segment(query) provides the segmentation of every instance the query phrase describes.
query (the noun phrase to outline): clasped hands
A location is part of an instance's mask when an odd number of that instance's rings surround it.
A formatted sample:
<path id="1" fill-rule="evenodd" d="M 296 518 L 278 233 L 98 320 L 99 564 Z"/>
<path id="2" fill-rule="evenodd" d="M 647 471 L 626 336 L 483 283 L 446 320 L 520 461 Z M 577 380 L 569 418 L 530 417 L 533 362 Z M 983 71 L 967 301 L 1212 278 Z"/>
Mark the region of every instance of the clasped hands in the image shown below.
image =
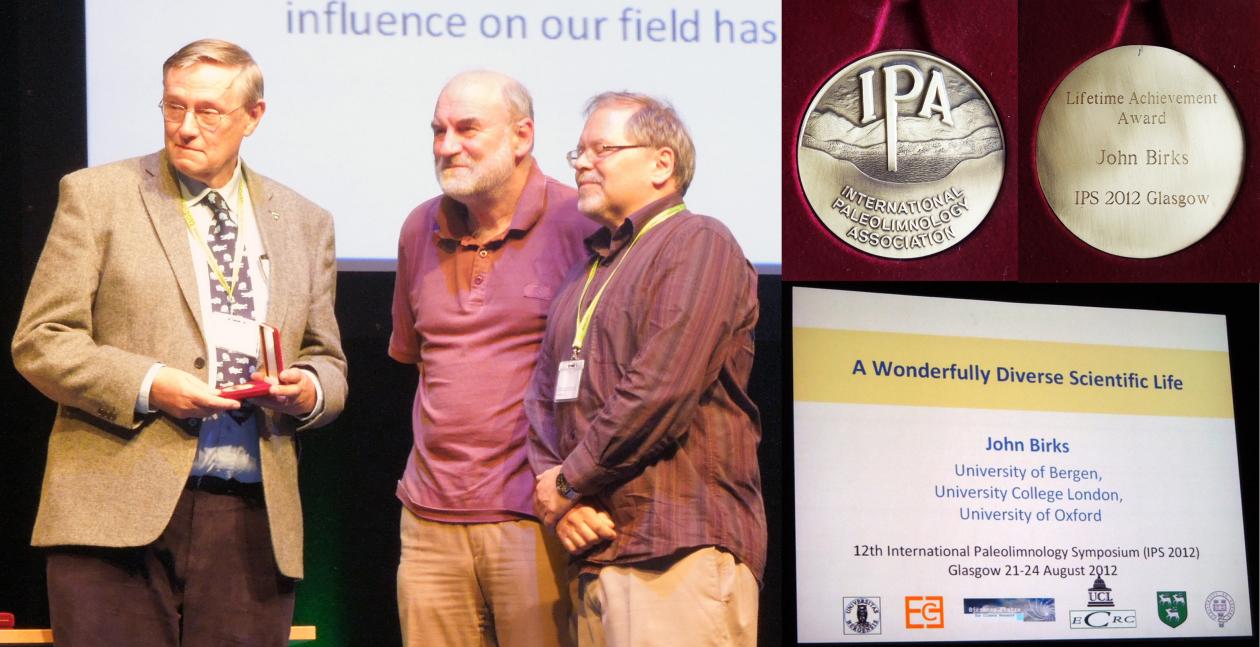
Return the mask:
<path id="1" fill-rule="evenodd" d="M 535 513 L 547 525 L 553 527 L 557 536 L 566 550 L 575 555 L 585 552 L 599 543 L 616 538 L 615 524 L 607 512 L 591 504 L 584 498 L 573 502 L 560 494 L 555 485 L 561 466 L 557 465 L 536 476 L 534 504 Z"/>
<path id="2" fill-rule="evenodd" d="M 240 401 L 221 397 L 219 390 L 209 386 L 200 378 L 179 369 L 163 366 L 158 370 L 150 389 L 149 402 L 151 407 L 181 419 L 188 418 L 204 418 L 223 411 L 239 409 L 241 405 Z M 267 396 L 251 398 L 250 402 L 299 418 L 309 414 L 314 409 L 317 399 L 316 388 L 309 374 L 304 370 L 297 368 L 287 368 L 275 377 L 268 377 L 257 371 L 250 377 L 273 383 Z"/>

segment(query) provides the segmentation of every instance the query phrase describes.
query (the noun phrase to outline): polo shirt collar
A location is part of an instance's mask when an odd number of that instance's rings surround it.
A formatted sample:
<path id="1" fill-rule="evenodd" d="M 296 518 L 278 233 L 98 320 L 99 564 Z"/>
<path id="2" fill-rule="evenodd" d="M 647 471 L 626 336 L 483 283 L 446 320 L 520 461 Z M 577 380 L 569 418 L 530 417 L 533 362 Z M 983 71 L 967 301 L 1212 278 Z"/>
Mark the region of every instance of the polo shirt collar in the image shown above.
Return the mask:
<path id="1" fill-rule="evenodd" d="M 532 228 L 541 217 L 546 208 L 546 179 L 531 156 L 529 174 L 517 204 L 510 224 L 503 237 L 512 235 L 521 236 Z M 435 232 L 440 240 L 458 243 L 466 236 L 471 234 L 468 224 L 468 213 L 465 205 L 444 195 L 439 202 L 436 220 Z"/>

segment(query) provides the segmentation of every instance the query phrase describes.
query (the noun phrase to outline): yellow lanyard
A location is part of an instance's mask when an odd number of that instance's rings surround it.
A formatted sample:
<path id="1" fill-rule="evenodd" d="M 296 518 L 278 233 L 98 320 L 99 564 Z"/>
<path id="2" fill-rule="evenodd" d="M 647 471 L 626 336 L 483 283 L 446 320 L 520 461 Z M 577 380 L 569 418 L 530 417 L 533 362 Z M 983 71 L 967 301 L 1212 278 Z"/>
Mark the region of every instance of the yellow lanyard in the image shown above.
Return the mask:
<path id="1" fill-rule="evenodd" d="M 591 265 L 584 286 L 578 301 L 577 322 L 573 344 L 573 352 L 572 359 L 577 360 L 594 313 L 604 291 L 623 262 L 639 239 L 654 227 L 685 209 L 685 204 L 679 204 L 664 211 L 653 218 L 638 231 L 633 239 L 623 252 L 607 278 L 584 311 L 581 305 L 586 293 L 592 282 L 599 264 L 598 257 Z"/>
<path id="2" fill-rule="evenodd" d="M 182 213 L 189 231 L 197 241 L 201 243 L 206 256 L 207 263 L 224 290 L 230 303 L 235 303 L 234 290 L 238 282 L 241 263 L 244 253 L 244 233 L 245 219 L 243 213 L 243 205 L 245 188 L 243 172 L 237 188 L 238 197 L 236 214 L 238 222 L 237 227 L 236 251 L 233 255 L 232 264 L 232 276 L 230 284 L 227 280 L 204 236 L 199 233 L 191 212 L 188 201 L 181 200 Z M 211 208 L 212 218 L 216 216 Z"/>

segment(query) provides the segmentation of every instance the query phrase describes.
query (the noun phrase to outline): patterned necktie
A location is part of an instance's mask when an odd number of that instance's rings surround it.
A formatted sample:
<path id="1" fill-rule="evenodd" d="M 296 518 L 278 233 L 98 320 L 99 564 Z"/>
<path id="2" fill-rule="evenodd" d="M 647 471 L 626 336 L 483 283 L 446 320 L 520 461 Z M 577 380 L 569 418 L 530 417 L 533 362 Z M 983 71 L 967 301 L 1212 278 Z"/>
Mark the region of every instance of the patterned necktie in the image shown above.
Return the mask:
<path id="1" fill-rule="evenodd" d="M 239 245 L 237 225 L 230 216 L 230 209 L 221 195 L 215 191 L 210 191 L 202 201 L 213 214 L 206 242 L 212 254 L 211 262 L 217 264 L 223 276 L 231 286 L 233 261 Z M 254 319 L 254 302 L 248 257 L 241 259 L 241 264 L 231 298 L 214 272 L 208 268 L 210 287 L 210 304 L 212 313 L 236 315 L 248 319 Z M 256 357 L 221 347 L 215 347 L 218 368 L 214 379 L 219 387 L 247 382 L 256 367 Z M 240 425 L 254 413 L 255 406 L 243 401 L 241 409 L 227 412 Z"/>

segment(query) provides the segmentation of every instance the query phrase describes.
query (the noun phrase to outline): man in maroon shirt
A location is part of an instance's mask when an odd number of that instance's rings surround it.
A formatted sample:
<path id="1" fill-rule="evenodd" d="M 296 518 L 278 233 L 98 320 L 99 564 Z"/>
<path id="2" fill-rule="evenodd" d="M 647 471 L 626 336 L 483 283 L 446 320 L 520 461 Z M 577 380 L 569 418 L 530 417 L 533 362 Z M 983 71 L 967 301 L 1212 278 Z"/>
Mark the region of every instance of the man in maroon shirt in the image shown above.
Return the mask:
<path id="1" fill-rule="evenodd" d="M 468 72 L 451 79 L 440 94 L 432 121 L 435 170 L 444 194 L 419 205 L 406 219 L 400 236 L 389 355 L 398 361 L 417 365 L 420 376 L 412 413 L 414 444 L 396 493 L 402 503 L 401 554 L 397 584 L 401 628 L 406 645 L 479 646 L 487 644 L 530 646 L 568 644 L 568 605 L 564 590 L 564 554 L 553 539 L 546 540 L 532 509 L 533 476 L 526 458 L 527 421 L 521 403 L 534 366 L 551 302 L 569 269 L 586 256 L 581 241 L 594 227 L 575 209 L 576 191 L 543 175 L 532 155 L 534 136 L 532 100 L 517 81 L 492 72 Z"/>
<path id="2" fill-rule="evenodd" d="M 604 227 L 585 240 L 594 261 L 577 269 L 555 303 L 525 407 L 531 421 L 530 460 L 536 473 L 535 507 L 581 564 L 576 604 L 579 643 L 583 645 L 756 645 L 757 592 L 766 554 L 766 527 L 757 456 L 760 432 L 758 411 L 746 392 L 753 359 L 753 332 L 758 315 L 757 276 L 728 229 L 715 219 L 688 212 L 682 200 L 694 173 L 694 145 L 671 106 L 642 94 L 608 93 L 592 98 L 577 149 L 568 154 L 578 182 L 578 208 Z"/>

